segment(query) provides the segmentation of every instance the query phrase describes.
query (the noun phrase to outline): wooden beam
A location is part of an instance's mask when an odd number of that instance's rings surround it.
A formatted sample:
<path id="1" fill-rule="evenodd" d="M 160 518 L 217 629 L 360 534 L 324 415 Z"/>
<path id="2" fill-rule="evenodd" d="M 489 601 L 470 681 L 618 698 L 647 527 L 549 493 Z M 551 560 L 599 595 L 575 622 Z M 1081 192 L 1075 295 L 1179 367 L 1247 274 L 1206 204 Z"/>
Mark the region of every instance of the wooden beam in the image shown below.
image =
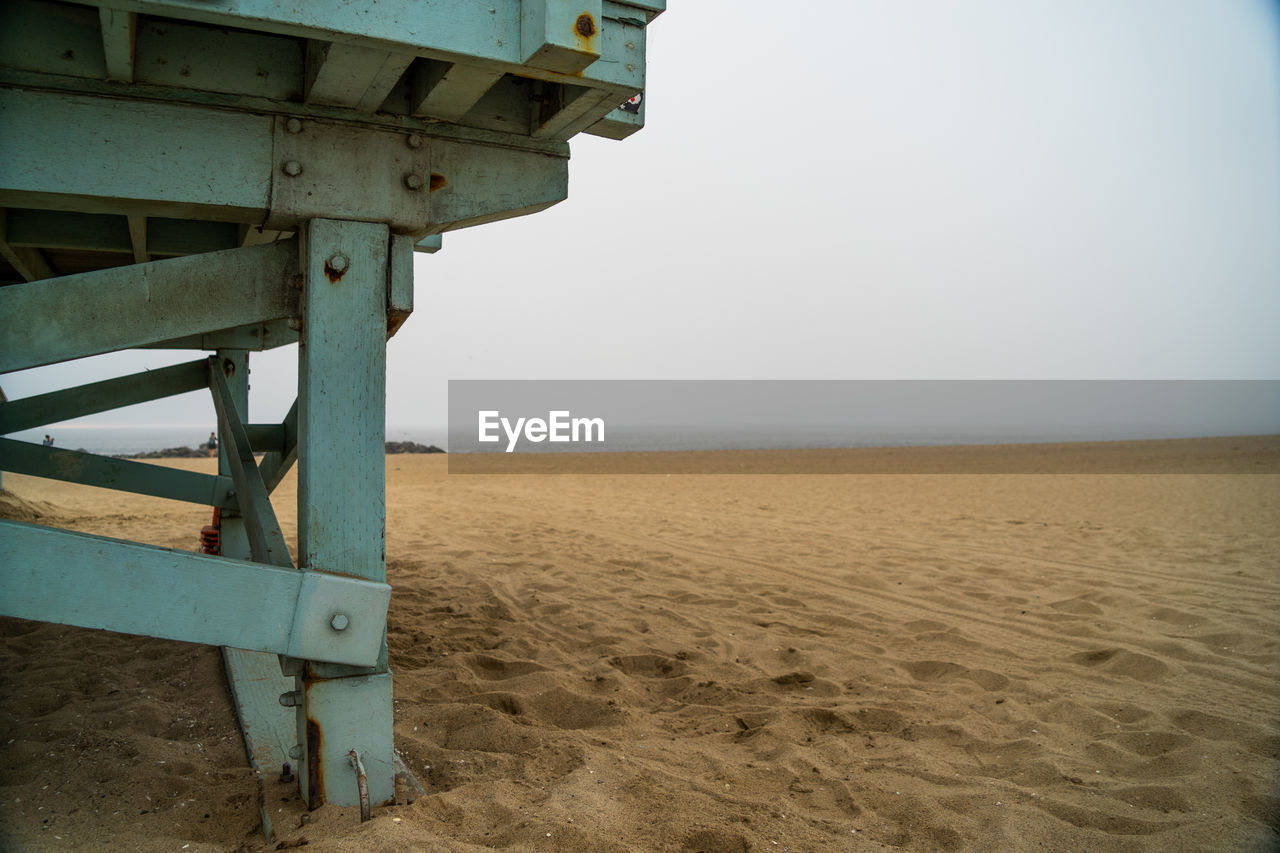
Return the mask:
<path id="1" fill-rule="evenodd" d="M 377 661 L 391 588 L 384 583 L 320 572 L 309 572 L 158 547 L 7 520 L 0 520 L 0 615 L 214 645 L 223 645 L 360 666 Z M 347 618 L 344 631 L 333 630 L 331 620 L 338 611 Z"/>
<path id="2" fill-rule="evenodd" d="M 604 25 L 602 0 L 521 0 L 521 62 L 535 67 L 565 74 L 578 74 L 599 59 L 603 39 L 601 33 Z"/>
<path id="3" fill-rule="evenodd" d="M 207 366 L 204 359 L 189 362 L 24 398 L 0 403 L 0 435 L 73 419 L 197 390 L 207 387 Z"/>
<path id="4" fill-rule="evenodd" d="M 494 66 L 496 70 L 559 79 L 570 76 L 524 64 L 522 53 L 522 0 L 493 0 L 486 4 L 427 2 L 420 0 L 380 0 L 377 14 L 371 14 L 366 4 L 326 3 L 282 3 L 277 0 L 241 0 L 214 3 L 209 0 L 110 0 L 115 8 L 185 21 L 355 45 L 441 59 Z M 601 9 L 600 58 L 575 78 L 587 85 L 619 85 L 638 92 L 644 85 L 644 53 L 626 49 L 626 43 L 637 44 L 637 30 L 642 36 L 646 22 L 661 10 L 659 2 L 608 3 Z M 75 0 L 92 5 L 94 0 Z"/>
<path id="5" fill-rule="evenodd" d="M 426 116 L 452 122 L 460 121 L 503 76 L 503 71 L 436 60 L 419 60 L 412 66 L 410 110 L 413 115 Z"/>
<path id="6" fill-rule="evenodd" d="M 147 217 L 139 215 L 128 215 L 127 220 L 131 246 L 135 263 L 147 263 L 150 259 L 148 252 L 148 238 Z"/>
<path id="7" fill-rule="evenodd" d="M 237 505 L 232 479 L 140 462 L 57 448 L 40 446 L 28 442 L 0 437 L 0 468 L 16 473 L 209 506 L 233 508 Z"/>
<path id="8" fill-rule="evenodd" d="M 25 281 L 30 282 L 54 277 L 55 274 L 40 251 L 34 248 L 11 245 L 7 238 L 7 218 L 5 210 L 0 209 L 0 253 Z"/>
<path id="9" fill-rule="evenodd" d="M 365 112 L 377 111 L 415 57 L 410 53 L 394 53 L 384 50 L 311 39 L 307 45 L 306 66 L 305 102 L 353 108 Z"/>
<path id="10" fill-rule="evenodd" d="M 129 83 L 134 81 L 134 63 L 137 29 L 137 13 L 113 10 L 101 6 L 99 13 L 106 67 L 107 80 Z"/>
<path id="11" fill-rule="evenodd" d="M 542 84 L 545 89 L 550 89 L 548 101 L 541 110 L 535 110 L 531 123 L 530 135 L 536 138 L 553 138 L 566 139 L 598 121 L 601 115 L 606 114 L 615 108 L 614 98 L 609 91 L 557 84 Z"/>
<path id="12" fill-rule="evenodd" d="M 297 245 L 290 241 L 128 266 L 0 288 L 0 372 L 23 369 L 225 328 L 295 316 L 298 292 L 291 283 L 298 270 Z"/>
<path id="13" fill-rule="evenodd" d="M 209 383 L 217 415 L 220 433 L 226 445 L 222 458 L 229 462 L 232 477 L 236 486 L 237 498 L 254 562 L 293 567 L 293 563 L 254 456 L 248 435 L 236 409 L 232 395 L 218 358 L 214 356 L 207 360 Z"/>

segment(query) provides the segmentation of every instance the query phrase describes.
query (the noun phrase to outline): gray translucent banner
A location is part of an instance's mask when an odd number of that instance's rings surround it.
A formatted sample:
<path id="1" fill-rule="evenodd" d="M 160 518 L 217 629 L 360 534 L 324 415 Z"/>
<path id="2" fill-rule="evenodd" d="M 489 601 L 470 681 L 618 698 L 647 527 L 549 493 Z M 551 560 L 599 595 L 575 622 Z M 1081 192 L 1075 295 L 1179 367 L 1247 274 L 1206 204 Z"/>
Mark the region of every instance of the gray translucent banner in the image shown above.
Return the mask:
<path id="1" fill-rule="evenodd" d="M 1280 473 L 1280 380 L 1180 381 L 951 381 L 703 380 L 461 381 L 449 381 L 449 472 L 458 473 Z"/>

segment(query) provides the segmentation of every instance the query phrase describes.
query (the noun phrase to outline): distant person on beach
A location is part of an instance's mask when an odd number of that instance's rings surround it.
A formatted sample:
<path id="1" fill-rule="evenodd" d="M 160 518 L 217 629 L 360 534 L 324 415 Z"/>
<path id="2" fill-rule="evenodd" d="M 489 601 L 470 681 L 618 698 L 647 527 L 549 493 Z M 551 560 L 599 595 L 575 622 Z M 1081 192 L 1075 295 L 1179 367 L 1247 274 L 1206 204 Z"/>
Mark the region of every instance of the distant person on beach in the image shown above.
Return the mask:
<path id="1" fill-rule="evenodd" d="M 54 440 L 51 435 L 46 434 L 43 441 L 43 446 L 50 447 L 54 446 Z"/>
<path id="2" fill-rule="evenodd" d="M 211 432 L 206 444 L 209 457 L 216 455 L 218 446 L 218 440 L 215 432 Z"/>

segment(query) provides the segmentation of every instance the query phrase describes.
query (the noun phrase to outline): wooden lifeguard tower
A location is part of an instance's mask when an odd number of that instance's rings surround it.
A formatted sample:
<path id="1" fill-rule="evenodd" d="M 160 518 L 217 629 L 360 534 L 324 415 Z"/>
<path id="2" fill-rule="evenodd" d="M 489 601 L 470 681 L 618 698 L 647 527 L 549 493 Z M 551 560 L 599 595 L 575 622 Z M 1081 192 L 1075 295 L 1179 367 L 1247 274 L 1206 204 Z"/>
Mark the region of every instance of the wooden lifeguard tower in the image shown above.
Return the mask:
<path id="1" fill-rule="evenodd" d="M 0 17 L 0 374 L 134 347 L 189 349 L 209 353 L 184 364 L 0 404 L 0 435 L 203 388 L 210 389 L 220 425 L 219 474 L 200 474 L 0 438 L 0 469 L 208 505 L 221 510 L 221 556 L 184 552 L 12 521 L 0 521 L 0 614 L 222 646 L 251 764 L 262 775 L 292 763 L 307 804 L 380 805 L 396 797 L 397 765 L 392 736 L 392 684 L 385 639 L 390 587 L 385 583 L 384 438 L 385 343 L 413 309 L 413 253 L 435 251 L 445 231 L 540 211 L 567 197 L 568 140 L 580 131 L 620 140 L 643 126 L 646 28 L 666 0 L 308 0 L 114 0 L 110 3 L 6 0 Z M 253 423 L 247 410 L 248 353 L 298 343 L 298 399 L 282 424 Z M 297 567 L 293 563 L 271 506 L 270 493 L 294 463 L 299 470 Z"/>

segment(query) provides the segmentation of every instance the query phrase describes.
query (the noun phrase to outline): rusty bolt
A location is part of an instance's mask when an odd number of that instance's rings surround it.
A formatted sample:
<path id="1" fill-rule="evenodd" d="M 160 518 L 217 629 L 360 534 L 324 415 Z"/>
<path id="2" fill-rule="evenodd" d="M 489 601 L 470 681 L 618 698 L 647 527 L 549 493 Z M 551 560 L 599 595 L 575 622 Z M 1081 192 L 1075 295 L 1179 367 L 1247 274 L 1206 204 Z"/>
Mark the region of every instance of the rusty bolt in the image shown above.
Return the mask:
<path id="1" fill-rule="evenodd" d="M 282 769 L 279 778 L 279 782 L 284 783 L 293 782 L 295 778 L 290 764 L 286 762 L 282 765 Z"/>
<path id="2" fill-rule="evenodd" d="M 291 277 L 291 286 L 295 289 L 301 290 L 303 288 L 305 280 L 303 274 L 296 274 Z"/>
<path id="3" fill-rule="evenodd" d="M 406 142 L 409 148 L 414 149 L 420 149 L 423 143 L 423 139 L 421 135 L 415 134 L 411 134 L 407 136 Z"/>
<path id="4" fill-rule="evenodd" d="M 297 134 L 301 132 L 303 126 L 301 120 L 295 117 L 296 118 L 289 118 L 286 123 L 286 128 L 289 133 L 293 134 Z"/>
<path id="5" fill-rule="evenodd" d="M 301 704 L 301 693 L 297 690 L 284 692 L 280 695 L 278 700 L 281 706 L 286 707 L 296 707 Z"/>
<path id="6" fill-rule="evenodd" d="M 297 160 L 288 160 L 283 165 L 283 170 L 285 174 L 292 177 L 296 177 L 302 173 L 302 166 Z"/>
<path id="7" fill-rule="evenodd" d="M 311 814 L 303 813 L 300 817 L 300 825 L 304 826 L 309 824 L 311 821 Z"/>
<path id="8" fill-rule="evenodd" d="M 290 317 L 287 321 L 288 328 L 295 331 L 300 331 L 302 327 L 302 321 L 300 317 Z"/>
<path id="9" fill-rule="evenodd" d="M 410 174 L 405 176 L 404 183 L 407 188 L 412 191 L 420 190 L 424 184 L 423 178 L 417 174 Z"/>
<path id="10" fill-rule="evenodd" d="M 349 260 L 344 254 L 336 253 L 330 256 L 326 262 L 327 267 L 338 273 L 347 271 Z"/>
<path id="11" fill-rule="evenodd" d="M 335 613 L 331 619 L 330 624 L 332 629 L 339 632 L 343 631 L 348 627 L 349 623 L 348 617 L 342 613 Z"/>

